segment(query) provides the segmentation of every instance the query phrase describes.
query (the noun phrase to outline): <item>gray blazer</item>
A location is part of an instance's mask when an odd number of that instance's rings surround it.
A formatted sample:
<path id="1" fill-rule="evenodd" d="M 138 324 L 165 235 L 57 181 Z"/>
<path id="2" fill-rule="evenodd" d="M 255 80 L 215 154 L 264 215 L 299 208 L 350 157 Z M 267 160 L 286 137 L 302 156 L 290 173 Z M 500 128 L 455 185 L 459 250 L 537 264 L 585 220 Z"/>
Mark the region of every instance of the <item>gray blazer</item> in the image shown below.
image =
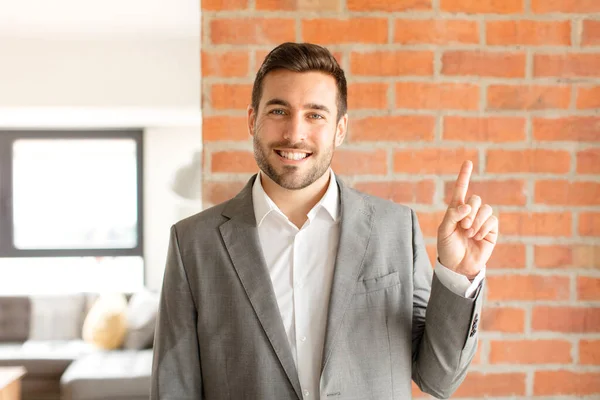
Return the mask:
<path id="1" fill-rule="evenodd" d="M 355 191 L 338 180 L 341 203 L 340 239 L 329 305 L 320 384 L 321 400 L 411 399 L 411 377 L 422 390 L 440 398 L 449 397 L 462 381 L 476 349 L 477 327 L 483 296 L 479 287 L 474 299 L 466 299 L 451 292 L 433 276 L 416 215 L 410 208 Z M 150 399 L 223 400 L 227 399 L 272 400 L 303 399 L 297 373 L 259 241 L 251 193 L 255 175 L 235 198 L 179 222 L 172 228 L 155 337 Z"/>

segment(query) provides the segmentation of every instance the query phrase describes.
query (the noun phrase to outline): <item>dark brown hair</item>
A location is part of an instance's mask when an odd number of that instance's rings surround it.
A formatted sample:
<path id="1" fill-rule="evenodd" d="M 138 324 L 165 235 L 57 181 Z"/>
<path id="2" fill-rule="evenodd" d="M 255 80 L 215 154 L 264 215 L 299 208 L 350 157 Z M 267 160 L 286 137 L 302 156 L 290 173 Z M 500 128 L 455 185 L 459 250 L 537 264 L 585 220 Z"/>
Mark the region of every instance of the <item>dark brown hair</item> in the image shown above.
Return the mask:
<path id="1" fill-rule="evenodd" d="M 262 94 L 262 84 L 265 77 L 268 73 L 276 69 L 284 69 L 295 72 L 300 72 L 319 71 L 327 74 L 335 78 L 337 87 L 337 122 L 347 112 L 347 85 L 344 72 L 330 52 L 325 48 L 318 45 L 307 43 L 298 43 L 286 42 L 273 49 L 266 57 L 257 73 L 252 90 L 252 108 L 257 111 Z"/>

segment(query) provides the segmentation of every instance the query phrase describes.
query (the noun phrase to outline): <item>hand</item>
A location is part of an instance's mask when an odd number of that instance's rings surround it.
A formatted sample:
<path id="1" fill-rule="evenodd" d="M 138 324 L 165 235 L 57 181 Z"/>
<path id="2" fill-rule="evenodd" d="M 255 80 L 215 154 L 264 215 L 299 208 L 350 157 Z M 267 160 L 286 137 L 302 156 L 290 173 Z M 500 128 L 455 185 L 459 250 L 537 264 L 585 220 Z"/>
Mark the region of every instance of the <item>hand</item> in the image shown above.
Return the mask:
<path id="1" fill-rule="evenodd" d="M 465 199 L 473 166 L 472 161 L 465 161 L 462 165 L 454 190 L 450 204 L 438 229 L 437 244 L 437 250 L 440 263 L 455 272 L 466 276 L 470 279 L 474 278 L 488 261 L 497 242 L 498 234 L 498 218 L 492 215 L 492 208 L 486 204 L 482 204 L 480 196 L 472 195 L 466 204 Z"/>

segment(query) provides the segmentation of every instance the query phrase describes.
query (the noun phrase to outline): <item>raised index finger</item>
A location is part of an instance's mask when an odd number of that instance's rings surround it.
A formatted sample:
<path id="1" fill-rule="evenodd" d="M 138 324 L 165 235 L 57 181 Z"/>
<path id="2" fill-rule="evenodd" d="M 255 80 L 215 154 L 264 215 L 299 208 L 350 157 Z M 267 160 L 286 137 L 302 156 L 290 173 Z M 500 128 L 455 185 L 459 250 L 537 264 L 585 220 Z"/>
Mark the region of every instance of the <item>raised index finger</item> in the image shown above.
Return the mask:
<path id="1" fill-rule="evenodd" d="M 455 184 L 451 205 L 455 206 L 460 205 L 465 203 L 465 199 L 473 167 L 472 161 L 468 160 L 462 164 L 462 166 Z"/>

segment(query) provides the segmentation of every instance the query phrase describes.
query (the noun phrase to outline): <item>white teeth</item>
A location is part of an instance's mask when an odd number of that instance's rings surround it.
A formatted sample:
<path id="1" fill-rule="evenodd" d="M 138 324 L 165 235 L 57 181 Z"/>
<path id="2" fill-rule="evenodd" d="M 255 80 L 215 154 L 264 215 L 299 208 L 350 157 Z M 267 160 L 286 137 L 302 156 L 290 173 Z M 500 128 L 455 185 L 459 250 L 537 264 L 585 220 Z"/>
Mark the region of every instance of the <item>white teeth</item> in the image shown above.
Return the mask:
<path id="1" fill-rule="evenodd" d="M 285 158 L 292 160 L 300 160 L 305 158 L 309 155 L 306 153 L 302 153 L 288 152 L 278 151 L 278 154 Z"/>

